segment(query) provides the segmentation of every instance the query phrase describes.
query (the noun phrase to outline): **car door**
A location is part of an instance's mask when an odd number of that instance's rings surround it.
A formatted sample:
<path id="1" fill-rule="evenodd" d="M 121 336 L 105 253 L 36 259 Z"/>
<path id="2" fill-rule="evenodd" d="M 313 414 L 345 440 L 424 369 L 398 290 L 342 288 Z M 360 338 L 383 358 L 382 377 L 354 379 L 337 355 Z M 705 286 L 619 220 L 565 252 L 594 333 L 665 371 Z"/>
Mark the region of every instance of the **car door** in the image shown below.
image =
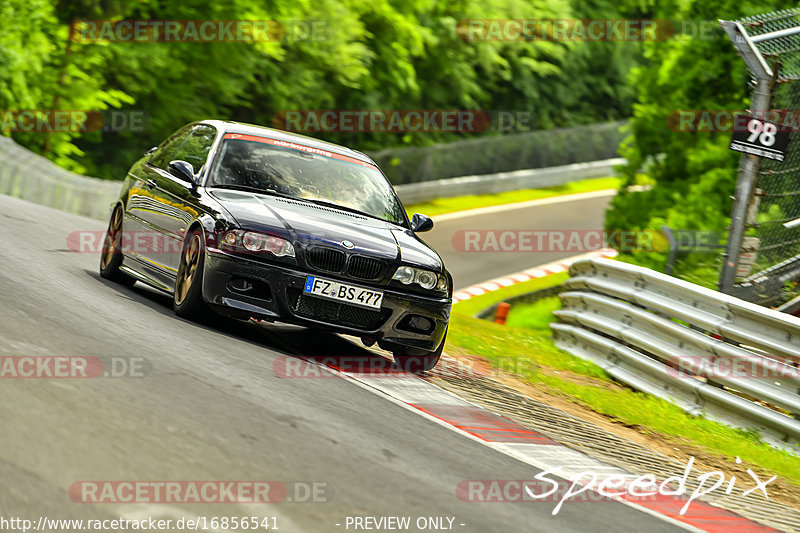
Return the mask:
<path id="1" fill-rule="evenodd" d="M 179 130 L 163 141 L 155 151 L 151 153 L 148 160 L 142 164 L 135 165 L 129 174 L 132 182 L 125 208 L 126 239 L 123 244 L 127 253 L 141 262 L 141 266 L 159 283 L 167 289 L 170 271 L 163 265 L 161 255 L 154 252 L 159 240 L 163 240 L 163 231 L 154 224 L 159 218 L 155 213 L 161 205 L 157 200 L 157 179 L 159 175 L 156 169 L 162 160 L 168 159 L 191 133 L 191 127 L 186 127 Z"/>
<path id="2" fill-rule="evenodd" d="M 179 131 L 164 144 L 143 167 L 144 194 L 148 199 L 136 215 L 143 220 L 144 224 L 153 234 L 140 252 L 146 262 L 172 276 L 176 275 L 180 258 L 180 253 L 189 224 L 200 214 L 202 209 L 195 191 L 195 184 L 169 172 L 169 162 L 176 160 L 182 160 L 191 164 L 196 175 L 202 169 L 216 136 L 216 128 L 206 124 L 198 124 Z"/>

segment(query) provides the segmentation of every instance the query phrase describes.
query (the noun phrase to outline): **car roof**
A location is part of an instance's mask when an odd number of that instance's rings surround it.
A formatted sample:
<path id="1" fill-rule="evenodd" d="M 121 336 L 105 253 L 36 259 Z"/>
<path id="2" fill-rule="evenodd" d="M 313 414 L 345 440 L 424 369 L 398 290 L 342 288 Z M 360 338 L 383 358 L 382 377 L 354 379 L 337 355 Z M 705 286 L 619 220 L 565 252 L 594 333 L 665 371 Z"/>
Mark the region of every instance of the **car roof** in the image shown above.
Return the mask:
<path id="1" fill-rule="evenodd" d="M 230 121 L 214 120 L 204 120 L 197 123 L 209 124 L 213 126 L 223 133 L 234 133 L 257 136 L 277 140 L 296 143 L 311 147 L 329 151 L 341 155 L 345 155 L 375 165 L 374 161 L 365 154 L 361 152 L 339 145 L 307 136 L 267 127 Z"/>

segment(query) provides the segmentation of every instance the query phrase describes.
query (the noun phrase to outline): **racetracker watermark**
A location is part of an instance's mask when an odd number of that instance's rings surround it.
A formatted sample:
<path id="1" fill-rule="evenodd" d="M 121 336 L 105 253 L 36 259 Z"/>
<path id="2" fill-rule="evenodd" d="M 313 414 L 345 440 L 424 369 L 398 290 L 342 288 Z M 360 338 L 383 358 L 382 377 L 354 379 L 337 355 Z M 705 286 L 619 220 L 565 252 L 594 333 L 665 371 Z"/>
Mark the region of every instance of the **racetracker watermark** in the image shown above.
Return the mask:
<path id="1" fill-rule="evenodd" d="M 299 481 L 291 482 L 250 480 L 228 481 L 207 480 L 203 481 L 163 481 L 117 480 L 115 481 L 76 481 L 69 488 L 70 499 L 77 503 L 100 504 L 190 504 L 194 503 L 207 504 L 235 504 L 294 503 L 326 503 L 333 500 L 333 486 L 325 481 Z"/>
<path id="2" fill-rule="evenodd" d="M 712 379 L 717 378 L 735 380 L 754 380 L 777 381 L 781 380 L 800 381 L 800 368 L 798 368 L 798 362 L 787 358 L 783 360 L 756 356 L 729 356 L 720 355 L 712 357 L 692 356 L 679 356 L 672 366 L 668 366 L 668 372 L 674 376 L 686 378 L 690 378 L 696 375 Z"/>
<path id="3" fill-rule="evenodd" d="M 151 231 L 126 230 L 117 233 L 118 245 L 118 250 L 124 253 L 143 255 L 177 255 L 183 250 L 184 240 L 161 232 Z M 107 232 L 96 230 L 72 231 L 67 237 L 67 250 L 76 253 L 89 253 L 94 254 L 106 251 L 107 239 Z M 224 241 L 219 233 L 209 232 L 205 236 L 207 246 L 220 246 L 226 251 L 242 254 L 270 254 L 270 250 L 248 248 L 241 239 L 237 239 L 232 242 Z M 270 242 L 274 240 L 284 241 L 283 237 L 271 236 L 263 233 L 264 240 Z"/>
<path id="4" fill-rule="evenodd" d="M 491 118 L 488 112 L 477 110 L 290 110 L 278 112 L 273 118 L 273 126 L 287 131 L 313 133 L 326 132 L 382 132 L 393 133 L 416 132 L 462 132 L 475 133 L 490 130 Z"/>
<path id="5" fill-rule="evenodd" d="M 9 132 L 34 132 L 41 133 L 64 132 L 94 132 L 98 131 L 107 132 L 132 131 L 139 132 L 148 130 L 151 123 L 151 115 L 145 111 L 137 110 L 105 110 L 99 111 L 77 110 L 0 110 L 0 131 Z"/>
<path id="6" fill-rule="evenodd" d="M 741 132 L 754 133 L 753 118 L 763 123 L 775 124 L 775 132 L 793 132 L 800 131 L 800 110 L 784 109 L 771 109 L 773 110 L 748 112 L 741 110 L 677 110 L 670 112 L 666 119 L 667 125 L 672 131 L 693 133 L 714 132 Z"/>
<path id="7" fill-rule="evenodd" d="M 513 109 L 471 110 L 384 110 L 380 109 L 342 110 L 315 110 L 290 110 L 280 111 L 273 116 L 273 127 L 288 131 L 308 133 L 343 132 L 415 133 L 422 132 L 475 133 L 492 132 L 501 132 L 506 133 L 532 131 L 539 129 L 539 118 L 534 111 Z"/>
<path id="8" fill-rule="evenodd" d="M 459 230 L 454 233 L 451 242 L 455 251 L 484 253 L 493 252 L 562 252 L 583 253 L 611 248 L 627 252 L 662 252 L 669 249 L 669 240 L 663 232 L 654 230 L 607 231 L 603 230 L 561 230 L 553 229 L 543 230 L 513 229 L 477 230 Z M 680 230 L 681 249 L 704 248 L 719 244 L 719 232 Z"/>
<path id="9" fill-rule="evenodd" d="M 654 477 L 641 480 L 631 480 L 621 476 L 604 478 L 597 487 L 586 487 L 585 480 L 576 477 L 572 483 L 564 480 L 547 478 L 547 473 L 542 473 L 538 479 L 530 480 L 465 480 L 460 482 L 456 489 L 456 494 L 459 499 L 466 502 L 497 503 L 523 503 L 544 502 L 557 503 L 566 501 L 587 503 L 608 502 L 622 496 L 632 496 L 637 502 L 658 501 L 657 491 L 658 487 Z"/>
<path id="10" fill-rule="evenodd" d="M 681 36 L 709 41 L 723 35 L 719 22 L 710 20 L 690 21 L 675 21 L 660 19 L 462 19 L 457 25 L 456 30 L 458 37 L 467 42 L 502 41 L 552 41 L 577 42 L 596 41 L 664 41 Z"/>
<path id="11" fill-rule="evenodd" d="M 74 41 L 83 43 L 100 42 L 135 42 L 139 43 L 164 42 L 188 42 L 193 43 L 232 42 L 325 41 L 329 36 L 329 22 L 324 20 L 119 20 L 75 20 L 70 27 L 70 38 Z"/>
<path id="12" fill-rule="evenodd" d="M 166 235 L 160 232 L 150 231 L 123 231 L 118 234 L 120 250 L 125 253 L 144 254 L 177 254 L 181 252 L 183 245 L 183 241 Z M 67 237 L 67 250 L 78 253 L 99 253 L 103 251 L 106 244 L 106 231 L 91 230 L 72 231 Z"/>
<path id="13" fill-rule="evenodd" d="M 139 378 L 150 374 L 152 367 L 150 360 L 140 357 L 122 357 L 118 356 L 106 357 L 82 356 L 0 356 L 0 379 L 30 379 L 119 378 Z"/>
<path id="14" fill-rule="evenodd" d="M 683 504 L 678 514 L 685 515 L 693 501 L 722 487 L 726 495 L 732 494 L 737 486 L 737 477 L 731 476 L 729 480 L 722 471 L 716 471 L 700 474 L 690 482 L 694 457 L 690 457 L 682 475 L 670 477 L 659 481 L 654 474 L 646 474 L 638 477 L 619 475 L 601 476 L 590 470 L 580 472 L 570 477 L 568 489 L 562 479 L 553 479 L 564 467 L 557 467 L 546 470 L 534 476 L 534 480 L 464 480 L 456 486 L 456 496 L 464 502 L 497 503 L 517 502 L 521 503 L 544 502 L 558 502 L 551 513 L 556 516 L 566 501 L 579 501 L 590 502 L 622 499 L 634 502 L 658 501 L 662 502 L 677 501 Z M 777 478 L 777 475 L 763 482 L 756 473 L 748 468 L 747 472 L 755 486 L 740 490 L 744 497 L 757 491 L 769 499 L 766 486 Z M 741 464 L 741 459 L 737 457 L 736 462 Z"/>
<path id="15" fill-rule="evenodd" d="M 276 358 L 273 364 L 273 372 L 276 377 L 292 379 L 308 379 L 333 378 L 337 375 L 332 370 L 350 374 L 367 374 L 371 377 L 385 377 L 393 379 L 415 379 L 416 375 L 405 371 L 396 366 L 391 360 L 378 355 L 348 356 L 329 355 L 331 356 L 311 356 L 303 357 L 283 356 Z M 437 376 L 466 379 L 482 379 L 502 376 L 511 373 L 518 374 L 525 368 L 529 368 L 529 362 L 522 358 L 501 357 L 491 366 L 479 363 L 466 363 L 447 358 L 443 359 L 432 369 L 426 372 L 427 377 Z M 421 356 L 420 361 L 425 357 Z"/>

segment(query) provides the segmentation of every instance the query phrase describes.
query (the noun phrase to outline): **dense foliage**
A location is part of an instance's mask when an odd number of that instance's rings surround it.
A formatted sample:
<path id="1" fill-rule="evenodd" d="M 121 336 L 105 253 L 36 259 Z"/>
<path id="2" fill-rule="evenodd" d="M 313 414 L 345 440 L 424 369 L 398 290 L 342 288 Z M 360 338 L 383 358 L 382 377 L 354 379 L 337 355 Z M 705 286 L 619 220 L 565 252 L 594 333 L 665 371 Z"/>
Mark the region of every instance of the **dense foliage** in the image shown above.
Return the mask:
<path id="1" fill-rule="evenodd" d="M 637 90 L 637 100 L 629 126 L 630 134 L 620 153 L 630 161 L 627 168 L 628 184 L 634 183 L 636 170 L 646 164 L 657 185 L 647 192 L 626 192 L 624 187 L 614 201 L 606 219 L 607 229 L 660 229 L 663 225 L 682 230 L 713 230 L 725 235 L 729 224 L 739 154 L 729 150 L 731 131 L 676 131 L 680 125 L 672 120 L 678 110 L 743 110 L 748 108 L 750 93 L 747 69 L 722 28 L 705 33 L 703 38 L 688 35 L 663 42 L 648 42 L 644 44 L 645 63 L 632 70 L 629 83 Z M 746 16 L 794 6 L 774 0 L 751 2 L 732 0 L 668 0 L 653 3 L 653 18 L 695 21 L 735 20 Z M 719 253 L 706 253 L 687 256 L 677 273 L 696 282 L 714 286 L 718 273 Z M 666 253 L 635 253 L 630 259 L 650 267 L 663 269 Z"/>
<path id="2" fill-rule="evenodd" d="M 0 130 L 72 171 L 118 180 L 134 158 L 176 128 L 192 120 L 213 117 L 270 125 L 283 112 L 295 110 L 468 110 L 511 111 L 527 118 L 522 129 L 546 129 L 632 117 L 621 153 L 628 158 L 628 184 L 636 182 L 636 171 L 646 165 L 655 185 L 650 191 L 618 194 L 607 217 L 608 229 L 693 229 L 726 232 L 738 156 L 728 149 L 730 132 L 675 132 L 673 117 L 678 110 L 745 110 L 749 96 L 746 68 L 715 21 L 789 7 L 776 0 L 755 3 L 730 0 L 626 0 L 614 3 L 607 0 L 376 0 L 260 1 L 236 0 L 225 3 L 101 0 L 4 0 L 0 10 L 0 110 L 113 110 L 147 115 L 142 127 L 110 131 L 48 133 Z M 646 18 L 673 21 L 689 34 L 643 42 L 464 41 L 458 31 L 464 19 Z M 287 31 L 281 39 L 263 42 L 87 42 L 69 38 L 73 20 L 278 20 Z M 422 146 L 480 136 L 517 133 L 519 128 L 470 134 L 447 132 L 326 132 L 313 135 L 367 150 Z M 428 155 L 415 149 L 404 151 L 405 163 L 391 151 L 382 165 L 402 183 Z M 702 272 L 705 263 L 709 285 L 716 274 L 718 255 L 707 254 L 689 258 L 682 271 Z M 636 253 L 630 259 L 657 268 L 663 267 L 664 253 Z M 479 157 L 514 161 L 514 137 L 508 137 L 508 149 Z M 444 158 L 431 168 L 453 165 Z"/>
<path id="3" fill-rule="evenodd" d="M 224 118 L 269 125 L 280 111 L 304 109 L 459 109 L 510 110 L 529 113 L 529 128 L 548 128 L 624 118 L 630 114 L 635 92 L 626 82 L 627 73 L 637 62 L 640 46 L 634 43 L 606 42 L 491 41 L 467 42 L 458 36 L 458 24 L 465 19 L 608 17 L 636 16 L 638 11 L 607 0 L 571 3 L 567 0 L 337 0 L 268 1 L 236 0 L 225 2 L 142 0 L 133 3 L 119 0 L 3 0 L 0 11 L 0 109 L 141 110 L 149 116 L 143 131 L 30 133 L 6 131 L 24 145 L 45 155 L 71 170 L 107 178 L 120 178 L 133 158 L 178 127 L 199 118 Z M 69 38 L 71 21 L 101 19 L 220 20 L 278 20 L 288 31 L 282 39 L 268 42 L 87 42 Z M 460 133 L 410 133 L 352 132 L 315 135 L 370 151 L 391 146 L 425 145 L 464 138 Z M 320 31 L 304 34 L 313 25 Z"/>

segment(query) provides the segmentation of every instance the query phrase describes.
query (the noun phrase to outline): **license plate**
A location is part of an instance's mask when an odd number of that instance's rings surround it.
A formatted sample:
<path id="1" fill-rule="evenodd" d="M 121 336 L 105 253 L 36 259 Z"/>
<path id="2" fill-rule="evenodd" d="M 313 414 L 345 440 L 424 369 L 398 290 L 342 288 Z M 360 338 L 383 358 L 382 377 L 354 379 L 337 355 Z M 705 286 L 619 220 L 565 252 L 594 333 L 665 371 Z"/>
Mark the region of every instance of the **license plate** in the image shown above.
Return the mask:
<path id="1" fill-rule="evenodd" d="M 305 283 L 304 292 L 307 294 L 369 308 L 380 309 L 384 292 L 364 288 L 335 281 L 318 278 L 314 276 L 308 276 Z"/>

